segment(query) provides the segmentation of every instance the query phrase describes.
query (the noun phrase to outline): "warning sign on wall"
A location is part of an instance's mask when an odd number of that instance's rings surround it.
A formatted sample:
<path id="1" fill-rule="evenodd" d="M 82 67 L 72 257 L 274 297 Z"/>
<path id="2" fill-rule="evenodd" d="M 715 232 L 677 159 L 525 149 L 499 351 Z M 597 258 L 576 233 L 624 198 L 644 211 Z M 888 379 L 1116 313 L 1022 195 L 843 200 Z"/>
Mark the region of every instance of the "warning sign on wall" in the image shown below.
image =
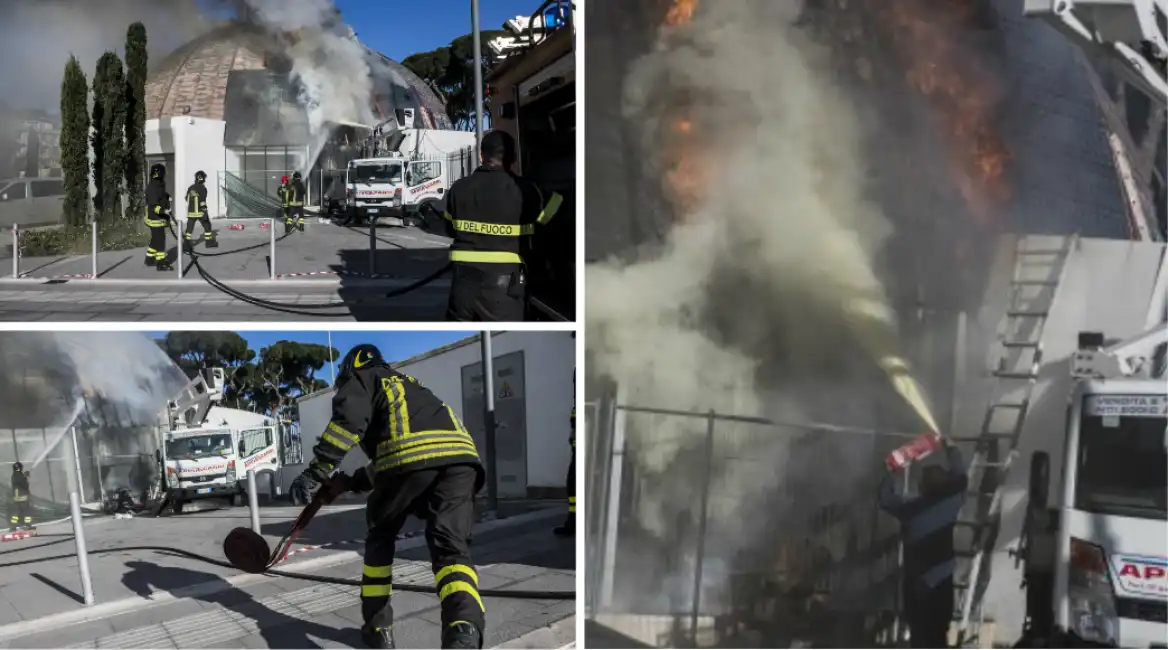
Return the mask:
<path id="1" fill-rule="evenodd" d="M 514 397 L 514 394 L 509 385 L 505 380 L 500 388 L 499 395 L 499 399 L 509 399 Z"/>

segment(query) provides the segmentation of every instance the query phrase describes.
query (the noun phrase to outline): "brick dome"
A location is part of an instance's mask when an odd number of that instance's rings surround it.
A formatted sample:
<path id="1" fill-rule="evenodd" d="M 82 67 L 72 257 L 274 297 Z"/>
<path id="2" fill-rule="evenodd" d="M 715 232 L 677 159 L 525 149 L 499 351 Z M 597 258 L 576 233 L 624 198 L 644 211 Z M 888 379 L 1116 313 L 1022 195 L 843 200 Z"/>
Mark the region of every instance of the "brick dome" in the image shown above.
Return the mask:
<path id="1" fill-rule="evenodd" d="M 235 71 L 272 71 L 280 57 L 278 45 L 272 37 L 255 26 L 239 23 L 226 23 L 215 28 L 181 47 L 151 67 L 146 89 L 147 119 L 158 119 L 183 115 L 189 105 L 189 116 L 223 120 L 227 111 L 228 76 Z M 448 129 L 452 126 L 440 99 L 422 80 L 402 65 L 366 48 L 384 64 L 374 81 L 375 95 L 371 101 L 379 118 L 387 119 L 395 108 L 416 108 L 423 127 Z"/>

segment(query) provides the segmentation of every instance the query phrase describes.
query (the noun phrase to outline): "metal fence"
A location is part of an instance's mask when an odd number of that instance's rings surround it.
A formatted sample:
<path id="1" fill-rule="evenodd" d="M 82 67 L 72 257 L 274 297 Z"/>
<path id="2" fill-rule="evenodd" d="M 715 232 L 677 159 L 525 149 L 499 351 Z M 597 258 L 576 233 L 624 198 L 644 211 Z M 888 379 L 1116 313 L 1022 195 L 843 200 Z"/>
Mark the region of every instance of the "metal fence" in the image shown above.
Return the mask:
<path id="1" fill-rule="evenodd" d="M 639 407 L 608 399 L 585 404 L 587 476 L 585 513 L 587 616 L 657 647 L 782 647 L 800 640 L 830 647 L 893 646 L 899 637 L 899 570 L 901 554 L 896 521 L 879 513 L 875 497 L 885 454 L 913 436 L 810 423 L 786 423 L 714 412 L 691 412 Z"/>
<path id="2" fill-rule="evenodd" d="M 275 170 L 248 170 L 241 172 L 219 172 L 221 213 L 230 218 L 281 218 L 282 202 L 278 193 L 283 176 L 291 178 L 296 170 L 284 169 Z M 306 205 L 310 203 L 313 192 L 310 183 L 306 183 L 307 196 L 305 200 Z"/>

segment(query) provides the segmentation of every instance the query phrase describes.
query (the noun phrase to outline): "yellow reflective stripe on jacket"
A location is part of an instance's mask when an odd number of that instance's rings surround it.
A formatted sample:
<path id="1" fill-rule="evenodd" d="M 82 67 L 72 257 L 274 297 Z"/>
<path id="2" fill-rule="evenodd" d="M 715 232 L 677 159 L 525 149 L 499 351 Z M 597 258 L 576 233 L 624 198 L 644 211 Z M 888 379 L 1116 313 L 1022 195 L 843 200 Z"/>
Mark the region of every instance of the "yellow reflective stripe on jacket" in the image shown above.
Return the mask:
<path id="1" fill-rule="evenodd" d="M 546 224 L 557 214 L 563 202 L 563 197 L 557 192 L 553 192 L 552 195 L 537 219 L 537 223 Z"/>
<path id="2" fill-rule="evenodd" d="M 534 224 L 519 225 L 497 224 L 464 220 L 454 220 L 454 226 L 457 231 L 473 234 L 479 234 L 497 236 L 510 236 L 515 237 L 534 234 Z"/>
<path id="3" fill-rule="evenodd" d="M 453 262 L 474 263 L 503 263 L 522 264 L 523 260 L 521 256 L 515 253 L 494 251 L 451 250 L 449 259 Z"/>
<path id="4" fill-rule="evenodd" d="M 347 452 L 353 448 L 354 444 L 333 435 L 327 431 L 321 434 L 320 439 L 325 441 L 337 448 L 345 452 Z"/>
<path id="5" fill-rule="evenodd" d="M 478 462 L 479 458 L 473 445 L 450 445 L 440 450 L 429 451 L 424 453 L 396 455 L 378 460 L 376 467 L 377 472 L 389 470 L 412 463 L 426 461 L 441 458 L 461 457 Z M 423 447 L 418 451 L 424 451 L 432 447 Z"/>
<path id="6" fill-rule="evenodd" d="M 442 217 L 448 221 L 452 221 L 453 222 L 455 220 L 453 216 L 449 211 L 443 213 Z"/>
<path id="7" fill-rule="evenodd" d="M 148 227 L 164 227 L 168 225 L 167 220 L 163 219 L 153 219 L 148 216 L 144 221 Z"/>
<path id="8" fill-rule="evenodd" d="M 359 444 L 360 440 L 360 437 L 350 432 L 334 422 L 330 422 L 326 428 L 326 430 L 346 439 L 350 441 L 354 445 Z"/>

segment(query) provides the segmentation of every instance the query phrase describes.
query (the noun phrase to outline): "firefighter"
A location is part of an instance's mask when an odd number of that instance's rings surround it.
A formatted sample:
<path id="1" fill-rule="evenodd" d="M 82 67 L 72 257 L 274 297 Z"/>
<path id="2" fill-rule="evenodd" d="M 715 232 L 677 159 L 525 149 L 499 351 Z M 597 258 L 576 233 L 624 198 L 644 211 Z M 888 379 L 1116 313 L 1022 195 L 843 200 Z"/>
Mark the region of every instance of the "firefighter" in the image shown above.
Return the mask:
<path id="1" fill-rule="evenodd" d="M 558 193 L 552 193 L 546 202 L 541 192 L 535 184 L 510 172 L 516 158 L 515 140 L 507 133 L 496 130 L 484 134 L 480 152 L 481 165 L 470 175 L 455 182 L 447 193 L 444 218 L 452 223 L 454 232 L 450 255 L 454 270 L 446 320 L 457 321 L 524 321 L 526 302 L 526 273 L 523 256 L 530 248 L 535 226 L 549 222 L 564 201 Z"/>
<path id="2" fill-rule="evenodd" d="M 566 480 L 566 488 L 568 503 L 568 512 L 564 524 L 553 529 L 553 533 L 557 536 L 564 537 L 574 536 L 575 532 L 576 518 L 575 470 L 576 450 L 575 446 L 576 438 L 576 410 L 574 404 L 570 413 L 570 442 L 572 454 Z M 575 372 L 574 370 L 573 385 L 573 395 L 575 395 Z"/>
<path id="3" fill-rule="evenodd" d="M 207 207 L 206 173 L 200 170 L 195 173 L 195 183 L 189 186 L 186 194 L 187 210 L 187 219 L 184 236 L 185 241 L 191 242 L 196 220 L 202 225 L 204 231 L 203 236 L 207 248 L 218 248 L 216 234 L 212 229 Z"/>
<path id="4" fill-rule="evenodd" d="M 29 473 L 24 471 L 22 463 L 16 461 L 13 465 L 13 473 L 11 479 L 10 518 L 10 530 L 32 530 L 32 515 L 30 505 L 30 494 Z"/>
<path id="5" fill-rule="evenodd" d="M 314 458 L 289 489 L 294 503 L 305 503 L 353 447 L 359 446 L 372 463 L 354 474 L 349 486 L 355 492 L 373 491 L 367 500 L 366 517 L 368 526 L 361 593 L 363 618 L 362 639 L 370 647 L 393 648 L 392 571 L 397 536 L 409 514 L 426 521 L 426 536 L 441 602 L 442 648 L 482 648 L 485 613 L 469 549 L 474 517 L 474 497 L 486 480 L 473 440 L 453 410 L 416 380 L 391 368 L 374 345 L 362 344 L 347 352 L 336 380 L 332 418 L 313 450 Z"/>
<path id="6" fill-rule="evenodd" d="M 305 225 L 304 212 L 304 202 L 306 194 L 306 189 L 300 172 L 294 172 L 292 179 L 288 187 L 288 203 L 289 209 L 286 219 L 286 230 L 291 231 L 294 227 L 303 233 Z"/>
<path id="7" fill-rule="evenodd" d="M 285 234 L 288 234 L 291 230 L 292 223 L 290 202 L 291 192 L 288 176 L 282 176 L 281 180 L 281 184 L 278 190 L 278 196 L 281 202 L 283 216 L 285 227 Z"/>
<path id="8" fill-rule="evenodd" d="M 946 440 L 947 469 L 936 465 L 928 465 L 922 469 L 917 497 L 911 499 L 896 493 L 892 473 L 887 474 L 880 487 L 878 504 L 900 521 L 904 546 L 903 599 L 910 632 L 910 643 L 913 648 L 948 648 L 948 632 L 954 609 L 954 573 L 956 566 L 954 546 L 954 529 L 964 502 L 968 483 L 967 475 L 959 450 Z"/>
<path id="9" fill-rule="evenodd" d="M 150 170 L 150 180 L 146 188 L 147 213 L 144 220 L 150 231 L 150 240 L 146 252 L 146 266 L 154 266 L 159 270 L 170 270 L 172 261 L 168 257 L 166 246 L 166 232 L 171 219 L 170 210 L 171 198 L 165 185 L 166 169 L 163 164 L 153 164 Z"/>

